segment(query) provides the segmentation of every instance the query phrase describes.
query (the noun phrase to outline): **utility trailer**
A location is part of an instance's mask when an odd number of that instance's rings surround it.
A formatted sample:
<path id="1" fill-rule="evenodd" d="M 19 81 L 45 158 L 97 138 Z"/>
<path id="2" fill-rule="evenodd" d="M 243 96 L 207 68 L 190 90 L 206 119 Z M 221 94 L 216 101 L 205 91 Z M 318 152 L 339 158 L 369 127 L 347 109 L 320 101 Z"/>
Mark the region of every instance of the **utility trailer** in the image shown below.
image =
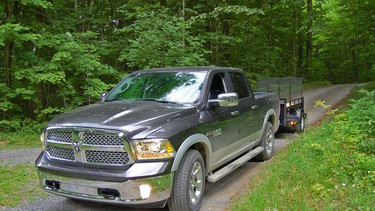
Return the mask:
<path id="1" fill-rule="evenodd" d="M 262 78 L 258 79 L 257 84 L 257 91 L 264 92 L 270 92 L 277 93 L 279 97 L 280 113 L 279 117 L 281 126 L 295 130 L 296 132 L 300 132 L 304 131 L 305 127 L 305 122 L 307 115 L 304 111 L 304 102 L 302 81 L 302 77 L 289 77 L 287 78 Z"/>

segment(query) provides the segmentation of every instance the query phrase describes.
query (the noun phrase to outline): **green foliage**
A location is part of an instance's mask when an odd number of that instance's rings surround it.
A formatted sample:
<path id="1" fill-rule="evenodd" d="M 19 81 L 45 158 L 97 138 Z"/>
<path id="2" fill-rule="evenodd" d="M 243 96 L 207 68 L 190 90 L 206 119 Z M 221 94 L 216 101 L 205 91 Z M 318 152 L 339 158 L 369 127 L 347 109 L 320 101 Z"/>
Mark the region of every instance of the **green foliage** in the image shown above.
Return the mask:
<path id="1" fill-rule="evenodd" d="M 52 3 L 44 0 L 21 0 L 20 2 L 21 4 L 26 6 L 29 5 L 38 7 L 46 9 L 51 8 L 53 7 Z"/>
<path id="2" fill-rule="evenodd" d="M 323 73 L 330 81 L 335 83 L 340 82 L 346 82 L 369 81 L 374 80 L 375 76 L 373 68 L 374 63 L 373 59 L 375 54 L 374 35 L 370 28 L 374 26 L 374 18 L 372 15 L 375 9 L 375 5 L 372 1 L 354 0 L 356 1 L 338 0 L 323 2 L 321 11 L 323 14 L 320 19 L 316 21 L 315 32 L 315 45 L 319 55 L 316 60 L 324 70 Z M 320 75 L 322 71 L 316 73 Z M 372 17 L 366 19 L 365 17 Z"/>
<path id="3" fill-rule="evenodd" d="M 362 94 L 361 98 L 353 101 L 350 110 L 341 114 L 335 115 L 333 121 L 324 123 L 320 128 L 313 128 L 289 145 L 288 149 L 276 158 L 256 180 L 251 181 L 251 189 L 246 195 L 237 198 L 231 210 L 245 210 L 250 206 L 255 210 L 355 210 L 371 210 L 374 204 L 375 171 L 374 135 L 368 126 L 368 118 L 361 119 L 362 115 L 373 115 L 365 106 L 374 105 L 373 91 L 360 91 Z M 323 102 L 318 102 L 319 105 L 326 106 Z"/>
<path id="4" fill-rule="evenodd" d="M 368 91 L 363 89 L 359 91 L 360 95 L 360 98 L 356 100 L 352 100 L 351 108 L 348 112 L 348 119 L 352 123 L 352 127 L 359 132 L 360 136 L 359 142 L 357 147 L 364 153 L 375 154 L 375 95 L 375 91 Z"/>
<path id="5" fill-rule="evenodd" d="M 36 148 L 41 146 L 40 140 L 40 136 L 41 132 L 45 126 L 47 122 L 41 123 L 34 120 L 28 119 L 12 119 L 11 121 L 7 120 L 0 120 L 0 149 L 17 149 Z M 12 132 L 16 130 L 18 132 Z"/>
<path id="6" fill-rule="evenodd" d="M 129 39 L 129 43 L 128 47 L 123 49 L 119 58 L 120 61 L 126 61 L 129 66 L 136 69 L 140 69 L 156 67 L 173 66 L 199 66 L 208 64 L 208 61 L 204 57 L 209 51 L 203 49 L 204 41 L 190 35 L 189 26 L 181 17 L 170 15 L 168 9 L 162 7 L 152 8 L 137 8 L 134 13 L 125 12 L 128 18 L 132 17 L 137 20 L 127 28 L 118 31 L 126 34 Z"/>
<path id="7" fill-rule="evenodd" d="M 325 81 L 311 81 L 304 83 L 303 84 L 303 88 L 306 89 L 316 88 L 321 87 L 328 86 L 332 85 L 332 83 L 328 81 L 324 80 Z"/>
<path id="8" fill-rule="evenodd" d="M 375 80 L 374 17 L 375 4 L 371 1 L 361 0 L 348 0 L 314 1 L 312 15 L 306 12 L 306 0 L 261 1 L 216 1 L 210 0 L 180 1 L 176 0 L 158 1 L 144 1 L 126 0 L 107 1 L 21 0 L 19 1 L 1 1 L 0 6 L 1 19 L 0 32 L 0 106 L 2 125 L 18 125 L 17 121 L 28 118 L 43 122 L 66 110 L 97 101 L 100 93 L 113 87 L 122 76 L 135 70 L 152 67 L 206 65 L 238 67 L 243 69 L 253 82 L 259 77 L 303 76 L 306 81 L 328 81 L 332 83 L 363 82 Z M 307 23 L 312 20 L 314 24 L 309 31 L 313 32 L 313 57 L 311 67 L 306 67 L 306 44 Z M 14 119 L 16 124 L 9 123 Z"/>

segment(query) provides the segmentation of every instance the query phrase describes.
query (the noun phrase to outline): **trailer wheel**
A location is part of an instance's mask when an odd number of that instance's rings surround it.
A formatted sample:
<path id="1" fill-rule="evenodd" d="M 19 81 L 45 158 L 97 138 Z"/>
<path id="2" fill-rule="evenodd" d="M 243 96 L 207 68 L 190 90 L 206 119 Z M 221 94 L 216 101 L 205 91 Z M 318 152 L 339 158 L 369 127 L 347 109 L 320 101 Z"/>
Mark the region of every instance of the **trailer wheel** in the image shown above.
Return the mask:
<path id="1" fill-rule="evenodd" d="M 259 146 L 264 147 L 264 151 L 257 155 L 255 158 L 257 160 L 263 161 L 268 160 L 273 156 L 274 146 L 274 132 L 272 124 L 269 122 L 267 122 L 265 130 L 263 134 L 261 142 Z"/>
<path id="2" fill-rule="evenodd" d="M 299 124 L 295 126 L 295 131 L 300 133 L 304 132 L 305 128 L 305 118 L 303 117 L 301 117 Z"/>
<path id="3" fill-rule="evenodd" d="M 205 185 L 205 167 L 203 159 L 200 153 L 196 150 L 189 150 L 184 156 L 174 177 L 172 193 L 168 202 L 168 208 L 173 211 L 185 211 L 187 210 L 192 211 L 199 210 L 202 202 Z"/>

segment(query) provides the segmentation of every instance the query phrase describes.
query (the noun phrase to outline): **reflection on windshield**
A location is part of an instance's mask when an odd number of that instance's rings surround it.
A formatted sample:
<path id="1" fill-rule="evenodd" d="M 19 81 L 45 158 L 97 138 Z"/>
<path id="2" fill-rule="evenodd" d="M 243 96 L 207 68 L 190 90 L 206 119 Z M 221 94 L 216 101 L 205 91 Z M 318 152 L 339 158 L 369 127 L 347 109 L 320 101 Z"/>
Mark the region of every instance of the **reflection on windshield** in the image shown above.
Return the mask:
<path id="1" fill-rule="evenodd" d="M 107 101 L 118 100 L 142 100 L 177 103 L 194 103 L 198 101 L 202 86 L 206 73 L 198 72 L 192 72 L 188 73 L 180 72 L 158 72 L 156 73 L 139 73 L 130 75 L 110 92 L 106 99 Z"/>

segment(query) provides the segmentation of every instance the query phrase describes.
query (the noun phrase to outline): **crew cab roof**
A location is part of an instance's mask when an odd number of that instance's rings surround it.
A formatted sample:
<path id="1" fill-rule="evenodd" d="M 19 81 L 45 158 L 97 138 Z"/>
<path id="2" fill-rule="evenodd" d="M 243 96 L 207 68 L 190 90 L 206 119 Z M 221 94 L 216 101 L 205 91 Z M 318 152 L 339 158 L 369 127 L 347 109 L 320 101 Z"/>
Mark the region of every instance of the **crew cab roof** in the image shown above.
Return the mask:
<path id="1" fill-rule="evenodd" d="M 240 69 L 228 67 L 215 67 L 203 66 L 200 66 L 196 67 L 174 67 L 156 68 L 149 69 L 143 70 L 139 70 L 132 73 L 136 73 L 155 72 L 208 72 L 218 70 L 224 70 L 237 71 L 241 71 L 242 73 L 242 70 Z"/>

